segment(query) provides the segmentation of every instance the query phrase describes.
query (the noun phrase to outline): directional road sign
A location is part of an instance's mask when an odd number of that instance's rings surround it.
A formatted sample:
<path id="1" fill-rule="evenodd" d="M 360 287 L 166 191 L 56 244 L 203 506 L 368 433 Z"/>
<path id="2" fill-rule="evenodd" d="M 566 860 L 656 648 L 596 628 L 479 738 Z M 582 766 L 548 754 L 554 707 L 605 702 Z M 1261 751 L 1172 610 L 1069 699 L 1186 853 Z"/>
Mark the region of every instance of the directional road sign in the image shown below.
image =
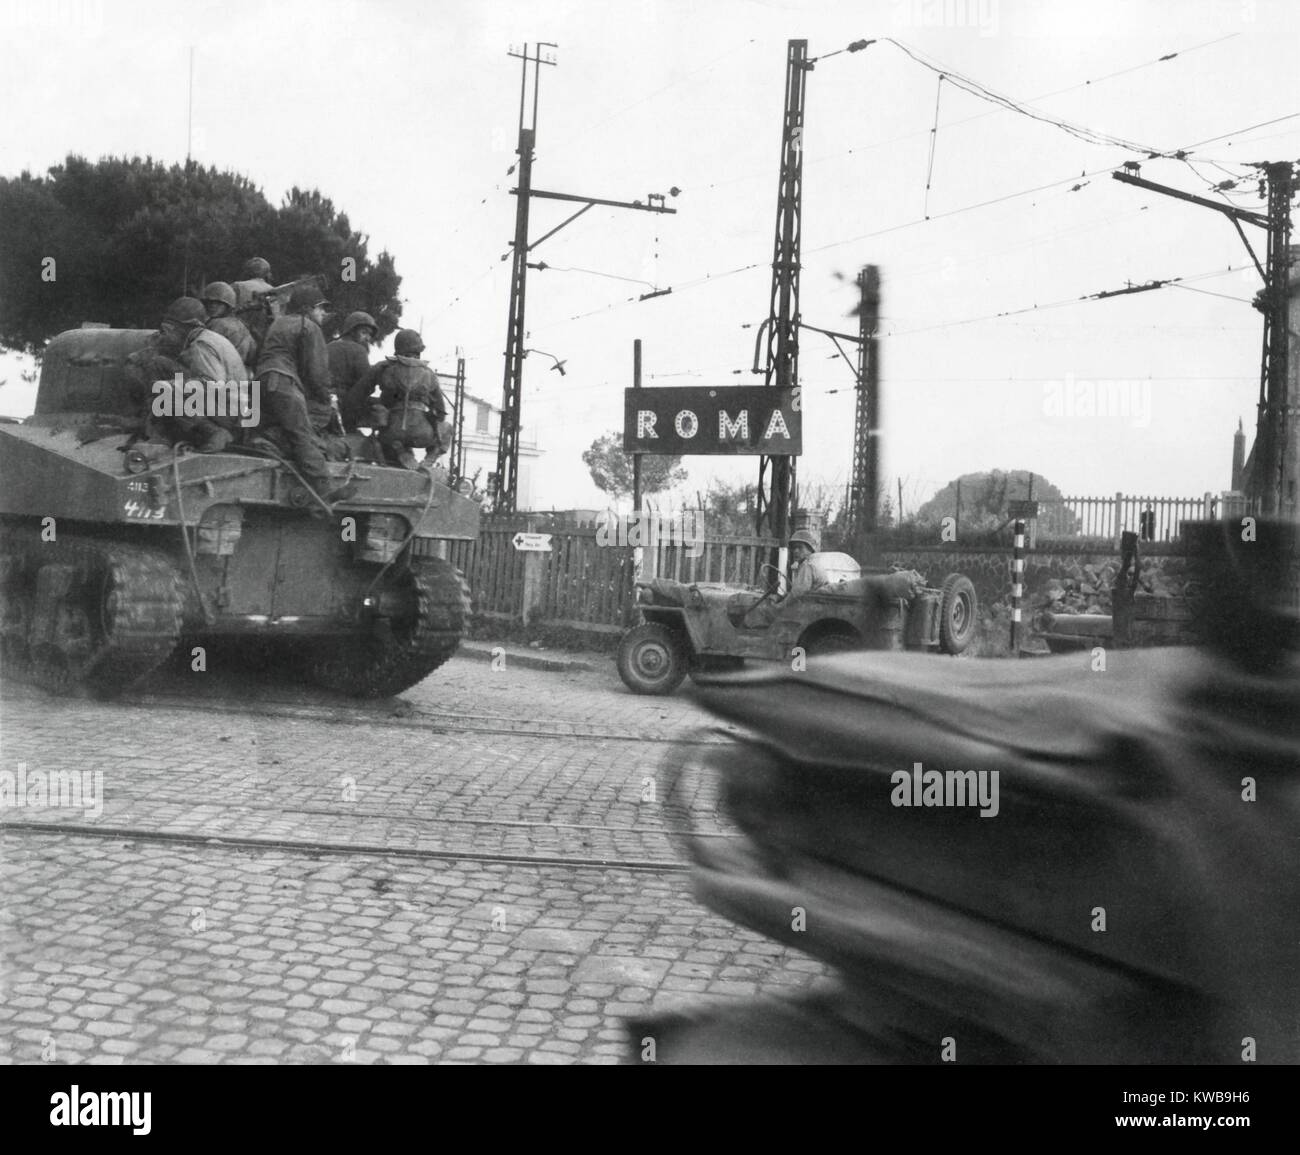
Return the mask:
<path id="1" fill-rule="evenodd" d="M 512 539 L 513 546 L 516 550 L 526 552 L 551 552 L 551 534 L 519 532 Z"/>

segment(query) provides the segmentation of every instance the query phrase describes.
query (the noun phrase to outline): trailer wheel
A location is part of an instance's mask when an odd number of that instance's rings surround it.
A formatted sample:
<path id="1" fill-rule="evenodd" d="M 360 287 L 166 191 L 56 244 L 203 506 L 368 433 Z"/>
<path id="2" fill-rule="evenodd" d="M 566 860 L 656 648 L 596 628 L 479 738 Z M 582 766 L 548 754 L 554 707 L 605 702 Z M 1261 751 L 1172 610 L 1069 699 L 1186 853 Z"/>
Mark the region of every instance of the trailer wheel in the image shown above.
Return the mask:
<path id="1" fill-rule="evenodd" d="M 619 675 L 633 693 L 651 695 L 667 695 L 680 685 L 688 670 L 689 658 L 686 643 L 679 633 L 659 623 L 646 623 L 629 630 L 620 641 L 617 660 Z"/>
<path id="2" fill-rule="evenodd" d="M 943 652 L 952 655 L 957 655 L 965 651 L 973 638 L 976 624 L 977 599 L 974 587 L 970 579 L 959 573 L 947 575 L 942 587 L 939 628 L 940 645 Z"/>

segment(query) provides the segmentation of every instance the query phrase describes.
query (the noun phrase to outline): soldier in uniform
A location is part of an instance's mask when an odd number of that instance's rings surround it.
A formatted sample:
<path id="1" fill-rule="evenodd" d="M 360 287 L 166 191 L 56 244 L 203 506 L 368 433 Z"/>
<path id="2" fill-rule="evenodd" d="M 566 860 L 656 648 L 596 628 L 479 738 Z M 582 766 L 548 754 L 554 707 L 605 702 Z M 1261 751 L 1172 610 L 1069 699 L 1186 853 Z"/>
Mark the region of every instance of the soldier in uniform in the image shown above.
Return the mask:
<path id="1" fill-rule="evenodd" d="M 271 267 L 267 261 L 259 257 L 254 257 L 245 262 L 241 275 L 241 280 L 234 282 L 232 288 L 236 296 L 236 310 L 242 312 L 263 295 L 270 292 L 274 287 L 271 283 Z"/>
<path id="2" fill-rule="evenodd" d="M 810 592 L 814 585 L 814 568 L 808 564 L 809 559 L 818 551 L 819 545 L 812 533 L 806 529 L 795 531 L 788 541 L 789 563 L 791 577 L 790 590 L 791 594 L 801 594 Z"/>
<path id="3" fill-rule="evenodd" d="M 212 282 L 204 288 L 202 297 L 208 316 L 207 327 L 230 341 L 250 371 L 256 367 L 257 353 L 256 343 L 248 327 L 234 314 L 237 298 L 232 286 L 224 282 Z"/>
<path id="4" fill-rule="evenodd" d="M 393 355 L 375 367 L 365 380 L 371 383 L 362 396 L 360 387 L 353 391 L 358 407 L 366 405 L 371 389 L 379 388 L 379 404 L 386 413 L 377 438 L 389 462 L 411 470 L 419 467 L 411 449 L 420 448 L 428 450 L 425 459 L 430 464 L 446 447 L 446 403 L 437 376 L 419 356 L 425 347 L 422 338 L 414 330 L 400 330 L 396 336 Z"/>
<path id="5" fill-rule="evenodd" d="M 267 261 L 258 256 L 245 261 L 240 280 L 233 282 L 231 286 L 236 298 L 235 315 L 246 325 L 259 347 L 272 321 L 281 311 L 271 283 L 271 267 Z"/>
<path id="6" fill-rule="evenodd" d="M 161 345 L 161 332 L 153 332 L 143 347 L 130 355 L 125 361 L 125 372 L 132 404 L 142 418 L 136 432 L 149 442 L 171 444 L 173 430 L 167 420 L 153 414 L 154 382 L 160 381 L 171 382 L 177 373 L 184 374 L 184 369 L 179 360 L 165 352 Z"/>
<path id="7" fill-rule="evenodd" d="M 305 481 L 327 502 L 343 500 L 352 494 L 351 484 L 331 490 L 332 481 L 326 467 L 326 459 L 314 435 L 308 402 L 331 409 L 334 402 L 324 338 L 320 328 L 328 304 L 314 283 L 303 283 L 293 290 L 287 314 L 273 320 L 261 347 L 256 374 L 263 387 L 263 410 L 267 424 L 279 429 L 288 445 L 290 455 Z"/>
<path id="8" fill-rule="evenodd" d="M 332 386 L 340 401 L 345 430 L 352 432 L 368 420 L 364 397 L 360 398 L 358 406 L 353 395 L 358 386 L 363 382 L 370 370 L 368 347 L 377 335 L 378 327 L 371 314 L 357 311 L 349 314 L 344 323 L 340 336 L 327 346 Z M 365 387 L 367 396 L 373 387 L 373 383 Z"/>
<path id="9" fill-rule="evenodd" d="M 174 412 L 169 416 L 158 419 L 153 413 L 151 389 L 150 408 L 152 431 L 161 433 L 174 443 L 181 440 L 192 442 L 199 453 L 221 452 L 233 442 L 238 426 L 237 396 L 229 384 L 247 380 L 247 371 L 234 346 L 224 336 L 205 328 L 206 311 L 202 302 L 192 297 L 182 297 L 172 302 L 164 313 L 155 345 L 140 352 L 146 355 L 139 363 L 155 373 L 178 366 L 169 376 L 155 376 L 155 380 L 174 381 L 174 372 L 180 372 L 184 379 L 203 383 L 220 382 L 227 390 L 224 394 L 226 412 L 197 415 Z"/>

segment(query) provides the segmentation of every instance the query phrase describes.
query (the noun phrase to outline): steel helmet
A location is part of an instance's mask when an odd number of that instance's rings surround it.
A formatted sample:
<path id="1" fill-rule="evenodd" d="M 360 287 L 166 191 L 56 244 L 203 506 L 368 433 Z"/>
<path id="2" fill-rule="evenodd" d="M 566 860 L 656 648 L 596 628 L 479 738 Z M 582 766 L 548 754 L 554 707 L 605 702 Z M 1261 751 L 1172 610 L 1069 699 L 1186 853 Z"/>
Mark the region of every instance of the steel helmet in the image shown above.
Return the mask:
<path id="1" fill-rule="evenodd" d="M 255 256 L 244 263 L 242 275 L 245 278 L 261 278 L 269 281 L 271 274 L 271 267 L 265 259 Z"/>
<path id="2" fill-rule="evenodd" d="M 320 288 L 313 282 L 300 284 L 293 289 L 289 302 L 289 312 L 303 313 L 318 305 L 328 305 L 328 302 Z"/>
<path id="3" fill-rule="evenodd" d="M 377 335 L 378 325 L 372 316 L 365 312 L 358 311 L 348 314 L 340 334 L 346 335 L 355 329 L 363 326 L 370 327 Z"/>
<path id="4" fill-rule="evenodd" d="M 421 336 L 416 330 L 404 329 L 396 334 L 394 348 L 397 355 L 416 356 L 424 350 L 425 346 Z"/>
<path id="5" fill-rule="evenodd" d="M 175 300 L 168 305 L 163 315 L 163 320 L 189 326 L 205 324 L 207 317 L 207 313 L 201 301 L 193 297 L 184 296 Z"/>
<path id="6" fill-rule="evenodd" d="M 231 285 L 225 282 L 212 282 L 206 286 L 203 291 L 202 300 L 223 303 L 232 309 L 236 307 L 237 302 L 235 293 Z"/>
<path id="7" fill-rule="evenodd" d="M 819 548 L 819 544 L 811 531 L 806 529 L 801 529 L 792 534 L 787 545 L 792 546 L 798 543 L 802 543 L 808 545 L 815 553 Z"/>

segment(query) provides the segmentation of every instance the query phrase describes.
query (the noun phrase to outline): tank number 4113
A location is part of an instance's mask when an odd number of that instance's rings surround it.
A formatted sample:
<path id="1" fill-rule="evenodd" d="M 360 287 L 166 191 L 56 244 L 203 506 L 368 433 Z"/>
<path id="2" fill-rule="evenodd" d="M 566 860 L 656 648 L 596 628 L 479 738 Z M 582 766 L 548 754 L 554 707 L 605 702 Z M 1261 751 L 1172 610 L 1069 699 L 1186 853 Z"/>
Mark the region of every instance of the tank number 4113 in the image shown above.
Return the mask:
<path id="1" fill-rule="evenodd" d="M 146 503 L 132 499 L 127 501 L 123 508 L 127 517 L 143 519 L 162 519 L 165 515 L 165 508 L 152 508 Z"/>

